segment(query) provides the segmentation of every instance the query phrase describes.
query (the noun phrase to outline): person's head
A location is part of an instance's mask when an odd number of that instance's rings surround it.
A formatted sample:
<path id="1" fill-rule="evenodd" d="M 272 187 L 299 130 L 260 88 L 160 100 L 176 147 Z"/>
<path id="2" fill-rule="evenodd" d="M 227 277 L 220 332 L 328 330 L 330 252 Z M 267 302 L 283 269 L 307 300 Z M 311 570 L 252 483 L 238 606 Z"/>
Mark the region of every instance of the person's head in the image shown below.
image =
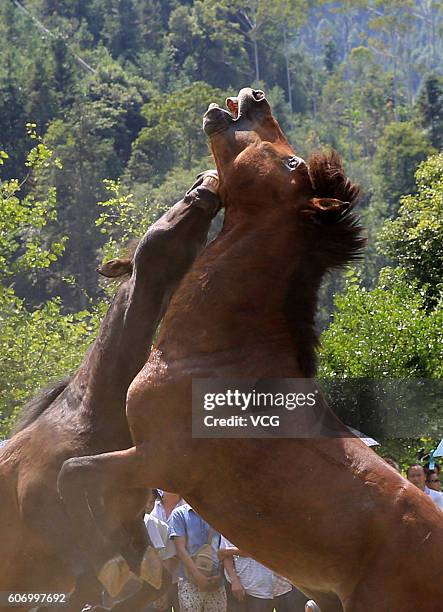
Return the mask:
<path id="1" fill-rule="evenodd" d="M 150 514 L 153 510 L 156 498 L 156 490 L 154 489 L 149 489 L 149 496 L 146 504 L 145 509 L 146 514 Z"/>
<path id="2" fill-rule="evenodd" d="M 440 465 L 436 462 L 434 460 L 433 466 L 434 467 L 430 468 L 430 463 L 428 462 L 426 462 L 424 466 L 425 471 L 426 475 L 428 472 L 435 472 L 438 474 L 440 474 Z"/>
<path id="3" fill-rule="evenodd" d="M 424 470 L 422 466 L 418 464 L 414 464 L 409 467 L 407 471 L 407 479 L 413 484 L 419 488 L 419 489 L 424 490 L 425 486 L 425 474 Z"/>
<path id="4" fill-rule="evenodd" d="M 383 460 L 387 463 L 397 471 L 400 472 L 399 464 L 391 457 L 387 456 L 382 458 L 385 459 Z"/>
<path id="5" fill-rule="evenodd" d="M 441 492 L 441 483 L 440 479 L 439 474 L 436 470 L 431 470 L 427 472 L 426 477 L 426 484 L 430 490 L 431 489 Z"/>

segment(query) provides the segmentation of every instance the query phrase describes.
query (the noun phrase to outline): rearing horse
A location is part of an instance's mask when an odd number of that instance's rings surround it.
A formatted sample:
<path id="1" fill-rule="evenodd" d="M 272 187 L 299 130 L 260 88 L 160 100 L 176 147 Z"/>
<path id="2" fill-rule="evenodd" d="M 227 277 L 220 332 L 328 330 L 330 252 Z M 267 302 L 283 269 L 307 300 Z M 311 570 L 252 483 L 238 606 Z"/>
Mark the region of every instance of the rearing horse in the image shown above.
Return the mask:
<path id="1" fill-rule="evenodd" d="M 56 482 L 61 465 L 69 457 L 94 454 L 130 447 L 132 443 L 125 414 L 126 391 L 149 355 L 153 336 L 173 292 L 205 243 L 211 221 L 219 207 L 217 174 L 211 171 L 202 174 L 183 199 L 165 213 L 144 235 L 131 258 L 109 261 L 99 271 L 107 277 L 127 276 L 115 295 L 95 341 L 72 378 L 61 382 L 30 403 L 15 434 L 0 453 L 0 537 L 2 544 L 2 559 L 0 575 L 0 591 L 69 592 L 78 583 L 69 608 L 77 612 L 85 603 L 93 601 L 102 588 L 95 578 L 98 573 L 107 589 L 113 592 L 113 576 L 97 567 L 90 569 L 57 493 Z M 115 499 L 106 494 L 97 502 L 85 499 L 94 514 L 94 519 L 118 541 L 133 570 L 137 574 L 147 543 L 143 515 L 147 492 L 145 488 L 116 506 Z M 158 597 L 160 592 L 145 584 L 138 606 Z"/>
<path id="2" fill-rule="evenodd" d="M 316 601 L 323 612 L 440 612 L 443 599 L 443 516 L 430 500 L 345 429 L 330 411 L 324 414 L 343 436 L 319 437 L 313 414 L 307 407 L 294 412 L 294 424 L 303 419 L 306 437 L 286 439 L 199 439 L 191 437 L 192 378 L 259 379 L 268 378 L 308 378 L 314 376 L 316 337 L 314 323 L 318 289 L 325 272 L 354 258 L 364 245 L 353 211 L 359 189 L 346 177 L 337 154 L 314 155 L 307 163 L 296 156 L 273 116 L 263 92 L 244 88 L 236 98 L 228 99 L 229 112 L 212 104 L 203 119 L 220 177 L 220 192 L 226 211 L 223 230 L 191 268 L 168 307 L 157 342 L 144 368 L 129 387 L 126 413 L 135 446 L 125 451 L 66 461 L 59 477 L 59 488 L 80 537 L 84 528 L 81 492 L 86 488 L 160 486 L 180 493 L 211 524 L 254 558 L 285 576 Z M 100 539 L 90 523 L 86 531 L 91 559 L 99 557 Z"/>

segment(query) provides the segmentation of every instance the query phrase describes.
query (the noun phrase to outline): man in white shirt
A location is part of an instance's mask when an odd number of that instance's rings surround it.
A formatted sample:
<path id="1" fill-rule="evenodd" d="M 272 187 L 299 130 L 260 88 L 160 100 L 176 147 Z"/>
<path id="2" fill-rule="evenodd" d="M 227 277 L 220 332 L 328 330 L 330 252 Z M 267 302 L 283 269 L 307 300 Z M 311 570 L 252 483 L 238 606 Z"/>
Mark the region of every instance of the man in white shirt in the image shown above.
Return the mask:
<path id="1" fill-rule="evenodd" d="M 230 586 L 227 587 L 228 595 L 228 612 L 272 612 L 277 602 L 283 596 L 292 591 L 291 583 L 253 559 L 243 555 L 239 549 L 222 536 L 220 546 L 219 558 L 224 561 L 225 577 Z M 291 612 L 296 610 L 291 607 Z"/>
<path id="2" fill-rule="evenodd" d="M 169 519 L 171 514 L 174 509 L 186 503 L 179 494 L 165 491 L 158 489 L 154 491 L 156 495 L 154 504 L 150 514 L 145 516 L 145 523 L 148 516 L 153 517 L 165 523 L 169 524 Z M 167 595 L 164 599 L 164 605 L 161 612 L 172 612 L 172 608 L 175 612 L 179 612 L 178 589 L 178 559 L 175 557 L 170 563 L 168 568 L 171 574 L 172 579 L 172 583 Z"/>

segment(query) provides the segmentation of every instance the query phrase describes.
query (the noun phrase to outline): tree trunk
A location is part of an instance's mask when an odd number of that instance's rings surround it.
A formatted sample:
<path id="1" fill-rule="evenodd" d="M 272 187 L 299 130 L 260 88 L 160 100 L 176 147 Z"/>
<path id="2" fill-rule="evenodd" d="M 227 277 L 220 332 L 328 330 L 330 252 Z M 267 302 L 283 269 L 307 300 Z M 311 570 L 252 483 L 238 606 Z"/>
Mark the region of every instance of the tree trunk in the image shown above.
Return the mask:
<path id="1" fill-rule="evenodd" d="M 255 66 L 255 80 L 257 84 L 260 79 L 259 58 L 258 53 L 258 44 L 256 36 L 256 34 L 254 34 L 253 39 L 254 54 Z"/>
<path id="2" fill-rule="evenodd" d="M 286 26 L 284 26 L 283 29 L 284 52 L 286 72 L 287 86 L 288 101 L 290 108 L 292 114 L 293 111 L 293 106 L 291 78 L 290 70 L 289 65 L 289 52 L 287 44 L 286 30 Z"/>

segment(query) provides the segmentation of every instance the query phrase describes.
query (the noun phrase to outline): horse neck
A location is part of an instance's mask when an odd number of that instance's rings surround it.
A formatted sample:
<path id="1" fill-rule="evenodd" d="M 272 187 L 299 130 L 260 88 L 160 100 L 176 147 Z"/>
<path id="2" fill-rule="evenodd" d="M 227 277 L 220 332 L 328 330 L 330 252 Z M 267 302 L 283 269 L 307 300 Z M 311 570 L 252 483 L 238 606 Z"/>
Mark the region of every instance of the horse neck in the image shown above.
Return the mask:
<path id="1" fill-rule="evenodd" d="M 147 359 L 163 306 L 163 293 L 141 282 L 135 283 L 132 277 L 121 285 L 100 327 L 98 335 L 79 369 L 79 376 L 87 398 L 87 404 L 94 409 L 100 405 L 100 410 L 112 411 L 116 405 L 118 410 L 124 413 L 124 400 L 128 387 Z M 102 400 L 106 397 L 106 403 Z"/>
<path id="2" fill-rule="evenodd" d="M 252 220 L 226 224 L 218 238 L 206 249 L 176 293 L 169 307 L 161 328 L 157 347 L 174 359 L 202 353 L 213 353 L 267 341 L 288 346 L 310 364 L 307 368 L 300 367 L 300 375 L 312 375 L 315 364 L 314 356 L 316 340 L 314 329 L 314 319 L 317 302 L 317 292 L 321 275 L 310 275 L 305 268 L 309 265 L 309 258 L 297 249 L 296 229 L 293 220 L 293 213 L 270 215 L 256 223 Z M 299 327 L 305 330 L 299 334 Z"/>

